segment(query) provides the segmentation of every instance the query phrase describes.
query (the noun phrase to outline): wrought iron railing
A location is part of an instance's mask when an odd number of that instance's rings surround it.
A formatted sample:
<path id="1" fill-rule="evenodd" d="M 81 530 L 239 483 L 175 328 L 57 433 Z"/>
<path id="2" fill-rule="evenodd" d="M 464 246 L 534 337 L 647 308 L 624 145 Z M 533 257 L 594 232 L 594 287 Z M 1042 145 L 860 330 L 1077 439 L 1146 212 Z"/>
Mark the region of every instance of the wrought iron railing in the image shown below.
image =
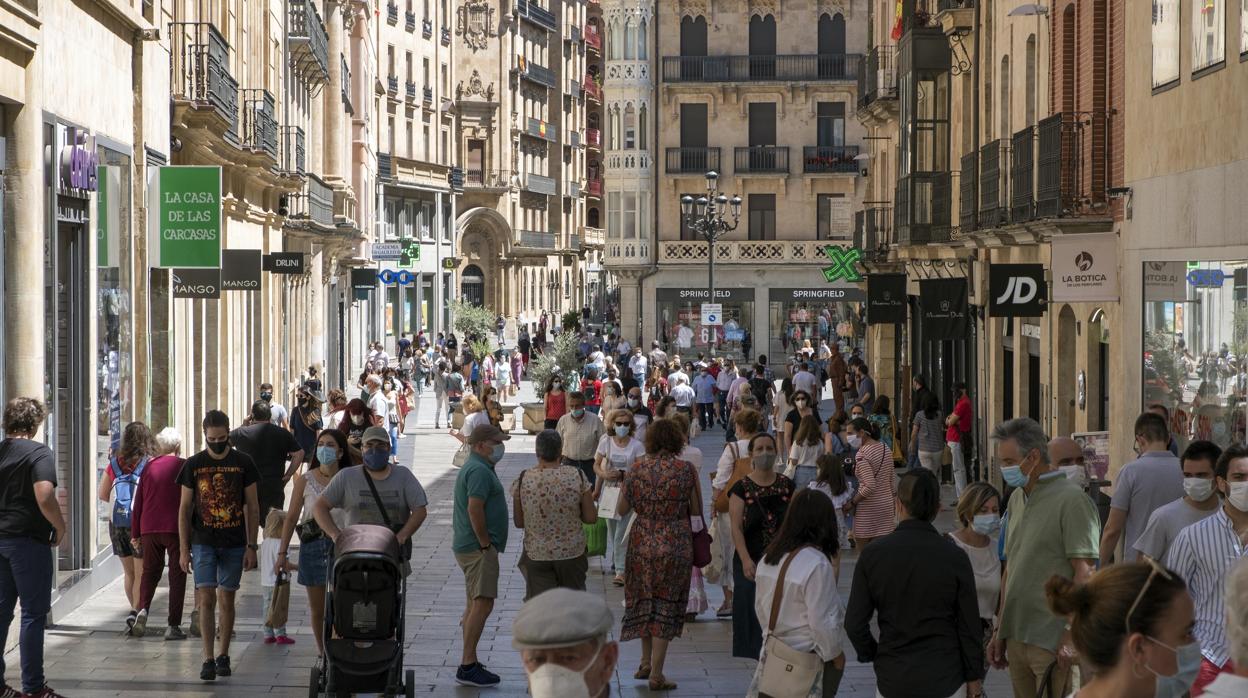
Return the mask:
<path id="1" fill-rule="evenodd" d="M 329 56 L 327 31 L 317 9 L 317 3 L 312 0 L 288 0 L 288 44 L 292 66 L 304 81 L 312 85 L 322 85 L 329 81 Z"/>
<path id="2" fill-rule="evenodd" d="M 551 177 L 530 173 L 525 176 L 522 189 L 529 192 L 549 196 L 555 196 L 557 193 L 557 185 L 556 180 Z"/>
<path id="3" fill-rule="evenodd" d="M 377 157 L 378 159 L 378 178 L 385 180 L 393 179 L 393 159 L 391 153 L 379 152 Z"/>
<path id="4" fill-rule="evenodd" d="M 231 75 L 229 65 L 229 44 L 213 24 L 204 22 L 170 24 L 172 54 L 171 59 L 171 86 L 174 98 L 188 101 L 196 105 L 212 108 L 227 124 L 226 133 L 233 137 L 237 136 L 238 106 L 238 83 Z"/>
<path id="5" fill-rule="evenodd" d="M 720 161 L 720 155 L 721 149 L 717 147 L 693 148 L 669 147 L 666 151 L 666 172 L 676 174 L 686 173 L 701 174 L 714 170 L 718 172 L 721 166 Z"/>
<path id="6" fill-rule="evenodd" d="M 856 80 L 862 57 L 857 54 L 804 54 L 800 55 L 674 56 L 665 56 L 662 61 L 663 79 L 668 82 L 719 82 Z"/>
<path id="7" fill-rule="evenodd" d="M 393 2 L 389 2 L 387 5 L 387 21 L 392 24 L 397 24 L 399 16 L 399 9 L 397 3 Z"/>
<path id="8" fill-rule="evenodd" d="M 602 139 L 601 130 L 596 128 L 586 128 L 586 143 L 588 147 L 600 149 L 602 145 Z"/>
<path id="9" fill-rule="evenodd" d="M 432 38 L 433 32 L 433 24 L 432 20 L 426 18 L 422 20 L 422 36 L 427 39 Z"/>
<path id="10" fill-rule="evenodd" d="M 973 150 L 961 157 L 961 172 L 959 186 L 959 225 L 962 230 L 969 231 L 977 229 L 978 215 L 977 217 L 978 202 L 979 162 L 978 151 Z"/>
<path id="11" fill-rule="evenodd" d="M 596 25 L 590 24 L 584 28 L 584 38 L 586 46 L 600 52 L 602 48 L 602 37 Z"/>
<path id="12" fill-rule="evenodd" d="M 857 174 L 859 170 L 857 159 L 861 147 L 855 145 L 847 146 L 807 146 L 803 148 L 803 172 L 808 173 L 840 173 Z"/>
<path id="13" fill-rule="evenodd" d="M 516 69 L 522 77 L 542 86 L 550 88 L 556 88 L 558 84 L 557 78 L 554 72 L 550 69 L 534 62 L 523 56 L 518 56 L 518 64 Z"/>
<path id="14" fill-rule="evenodd" d="M 601 87 L 592 75 L 586 75 L 583 85 L 584 92 L 586 96 L 596 101 L 602 102 L 602 91 Z"/>
<path id="15" fill-rule="evenodd" d="M 345 107 L 348 113 L 354 115 L 354 110 L 351 99 L 350 92 L 351 72 L 347 61 L 344 55 L 340 54 L 341 86 L 341 100 Z"/>
<path id="16" fill-rule="evenodd" d="M 1015 133 L 1012 138 L 1010 173 L 1010 220 L 1016 223 L 1031 220 L 1035 213 L 1035 127 L 1028 127 Z"/>
<path id="17" fill-rule="evenodd" d="M 894 212 L 892 206 L 883 206 L 865 209 L 865 231 L 873 244 L 861 248 L 865 251 L 875 250 L 892 242 L 893 236 Z"/>
<path id="18" fill-rule="evenodd" d="M 552 250 L 555 249 L 555 234 L 551 232 L 526 230 L 519 230 L 520 238 L 520 245 L 527 248 Z"/>
<path id="19" fill-rule="evenodd" d="M 328 185 L 315 174 L 308 173 L 306 183 L 302 192 L 294 194 L 289 197 L 288 221 L 297 223 L 301 222 L 312 223 L 328 228 L 335 228 L 334 211 L 334 192 Z"/>
<path id="20" fill-rule="evenodd" d="M 553 125 L 530 116 L 527 120 L 525 130 L 521 132 L 525 135 L 540 139 L 545 141 L 552 142 L 556 141 L 556 131 Z"/>
<path id="21" fill-rule="evenodd" d="M 980 150 L 980 190 L 979 221 L 981 229 L 1001 226 L 1008 221 L 1008 209 L 1006 203 L 1006 197 L 1008 190 L 1008 179 L 1006 166 L 1008 162 L 1008 144 L 1003 138 L 986 143 Z"/>
<path id="22" fill-rule="evenodd" d="M 904 245 L 923 244 L 948 241 L 950 232 L 950 210 L 951 176 L 949 172 L 923 172 L 909 175 L 898 180 L 894 202 L 895 243 Z"/>
<path id="23" fill-rule="evenodd" d="M 414 31 L 416 26 L 416 15 L 414 11 L 409 10 L 405 12 L 405 29 L 408 31 Z"/>
<path id="24" fill-rule="evenodd" d="M 880 99 L 897 99 L 897 87 L 896 50 L 894 46 L 876 46 L 865 56 L 863 69 L 858 76 L 858 107 L 865 107 Z"/>
<path id="25" fill-rule="evenodd" d="M 494 170 L 496 171 L 469 168 L 464 170 L 464 187 L 471 189 L 504 189 L 509 187 L 510 172 L 505 170 Z"/>
<path id="26" fill-rule="evenodd" d="M 266 90 L 260 89 L 243 89 L 243 127 L 240 141 L 244 147 L 254 151 L 266 153 L 276 161 L 278 156 L 278 125 L 275 117 L 276 105 L 274 96 Z"/>
<path id="27" fill-rule="evenodd" d="M 284 172 L 301 175 L 306 173 L 306 157 L 305 134 L 302 128 L 297 126 L 284 126 L 281 130 L 281 154 L 279 160 L 279 169 Z"/>
<path id="28" fill-rule="evenodd" d="M 422 94 L 422 99 L 424 103 L 431 103 L 433 100 L 433 88 L 427 85 L 423 87 Z"/>
<path id="29" fill-rule="evenodd" d="M 444 45 L 449 45 L 451 41 L 451 29 L 445 25 L 440 28 L 441 38 L 441 43 Z"/>
<path id="30" fill-rule="evenodd" d="M 588 179 L 585 192 L 592 197 L 601 198 L 603 190 L 603 181 L 600 179 Z"/>
<path id="31" fill-rule="evenodd" d="M 407 101 L 414 102 L 416 98 L 417 88 L 415 82 L 410 80 L 405 82 L 405 96 Z"/>
<path id="32" fill-rule="evenodd" d="M 738 172 L 761 173 L 786 173 L 790 172 L 789 157 L 789 146 L 751 146 L 749 147 L 735 147 L 734 152 L 734 171 Z"/>
<path id="33" fill-rule="evenodd" d="M 517 13 L 521 18 L 529 21 L 549 31 L 553 32 L 559 30 L 554 14 L 542 7 L 534 0 L 516 0 L 516 7 Z"/>

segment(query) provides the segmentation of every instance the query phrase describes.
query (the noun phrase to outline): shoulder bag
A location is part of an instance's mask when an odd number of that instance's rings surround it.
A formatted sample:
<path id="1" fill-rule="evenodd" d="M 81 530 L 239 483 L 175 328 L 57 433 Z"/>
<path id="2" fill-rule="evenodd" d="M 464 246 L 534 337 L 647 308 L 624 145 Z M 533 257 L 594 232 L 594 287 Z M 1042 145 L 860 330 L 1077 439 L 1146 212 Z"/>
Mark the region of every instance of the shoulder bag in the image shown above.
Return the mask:
<path id="1" fill-rule="evenodd" d="M 397 525 L 392 522 L 375 486 L 373 479 L 368 473 L 367 468 L 363 468 L 363 474 L 369 487 L 371 493 L 384 521 L 386 527 L 396 534 L 402 529 L 403 523 Z M 401 559 L 405 562 L 410 560 L 412 551 L 412 541 L 410 538 L 401 545 Z"/>
<path id="2" fill-rule="evenodd" d="M 785 559 L 776 582 L 767 630 L 767 637 L 763 651 L 763 668 L 759 683 L 759 693 L 776 698 L 803 698 L 808 695 L 824 663 L 815 652 L 799 652 L 777 638 L 774 633 L 783 598 L 785 577 L 790 564 L 802 548 L 798 548 Z"/>

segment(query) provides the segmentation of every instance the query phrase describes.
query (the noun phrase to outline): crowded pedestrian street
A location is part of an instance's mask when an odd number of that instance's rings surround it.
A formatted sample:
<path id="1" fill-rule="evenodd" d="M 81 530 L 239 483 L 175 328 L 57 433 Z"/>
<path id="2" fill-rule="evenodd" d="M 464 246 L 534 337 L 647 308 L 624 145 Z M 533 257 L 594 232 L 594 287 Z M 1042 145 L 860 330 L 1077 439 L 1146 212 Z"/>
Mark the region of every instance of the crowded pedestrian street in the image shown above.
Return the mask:
<path id="1" fill-rule="evenodd" d="M 307 603 L 300 589 L 292 591 L 288 631 L 295 645 L 263 645 L 259 573 L 247 572 L 238 596 L 233 676 L 205 686 L 198 678 L 198 642 L 167 642 L 156 632 L 140 639 L 125 635 L 125 606 L 120 580 L 99 591 L 89 602 L 47 630 L 47 681 L 63 694 L 77 698 L 156 695 L 246 697 L 250 696 L 308 696 L 309 672 L 317 660 Z M 516 567 L 518 547 L 502 555 L 498 602 L 481 639 L 481 661 L 503 679 L 497 688 L 474 688 L 456 685 L 455 676 L 462 644 L 459 621 L 463 606 L 463 585 L 451 551 L 451 494 L 456 474 L 450 462 L 458 444 L 443 429 L 433 429 L 433 394 L 426 392 L 409 418 L 405 438 L 400 440 L 400 465 L 411 468 L 423 484 L 429 499 L 429 518 L 413 539 L 413 575 L 408 579 L 405 667 L 416 671 L 418 695 L 519 697 L 528 695 L 524 668 L 518 651 L 512 647 L 512 625 L 525 597 L 525 582 Z M 711 610 L 700 615 L 671 646 L 668 675 L 680 688 L 661 695 L 741 698 L 754 672 L 755 661 L 732 657 L 730 620 L 715 618 L 713 611 L 723 598 L 717 585 L 707 584 Z M 611 696 L 658 695 L 630 675 L 640 656 L 639 642 L 622 643 Z M 508 489 L 520 471 L 534 465 L 532 436 L 516 433 L 496 470 Z M 617 619 L 611 635 L 618 636 L 618 619 L 623 613 L 623 590 L 611 584 L 611 576 L 602 572 L 603 558 L 591 558 L 586 589 L 605 598 Z M 873 667 L 856 662 L 851 654 L 838 697 L 865 698 L 876 696 Z M 724 446 L 722 429 L 704 431 L 692 442 L 706 453 L 716 453 Z M 838 590 L 847 602 L 856 551 L 845 550 Z M 1009 696 L 1009 682 L 1004 672 L 990 672 L 985 684 L 988 696 Z M 153 605 L 153 616 L 164 616 L 168 598 L 163 583 Z M 936 520 L 940 530 L 952 529 L 952 513 L 946 509 Z M 531 400 L 532 386 L 526 381 L 517 399 Z M 17 667 L 17 651 L 5 660 Z M 945 500 L 952 498 L 952 489 L 946 486 Z"/>

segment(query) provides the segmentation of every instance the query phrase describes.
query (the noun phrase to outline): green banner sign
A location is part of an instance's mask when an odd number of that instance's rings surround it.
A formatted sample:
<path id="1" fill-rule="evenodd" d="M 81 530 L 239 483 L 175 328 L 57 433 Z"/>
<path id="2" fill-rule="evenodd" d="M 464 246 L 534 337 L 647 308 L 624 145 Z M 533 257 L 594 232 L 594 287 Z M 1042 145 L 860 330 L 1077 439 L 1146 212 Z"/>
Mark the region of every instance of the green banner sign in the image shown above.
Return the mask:
<path id="1" fill-rule="evenodd" d="M 414 238 L 402 238 L 400 241 L 400 253 L 399 266 L 403 268 L 411 268 L 415 266 L 419 263 L 421 254 L 421 245 L 420 241 Z"/>
<path id="2" fill-rule="evenodd" d="M 151 266 L 163 268 L 219 268 L 221 264 L 222 235 L 221 214 L 221 171 L 219 167 L 188 166 L 168 166 L 155 169 L 149 187 L 149 219 Z"/>
<path id="3" fill-rule="evenodd" d="M 860 282 L 863 278 L 858 270 L 857 265 L 862 256 L 862 252 L 856 248 L 829 245 L 824 247 L 825 256 L 831 261 L 831 265 L 822 269 L 825 279 L 830 284 L 841 280 L 853 283 Z"/>

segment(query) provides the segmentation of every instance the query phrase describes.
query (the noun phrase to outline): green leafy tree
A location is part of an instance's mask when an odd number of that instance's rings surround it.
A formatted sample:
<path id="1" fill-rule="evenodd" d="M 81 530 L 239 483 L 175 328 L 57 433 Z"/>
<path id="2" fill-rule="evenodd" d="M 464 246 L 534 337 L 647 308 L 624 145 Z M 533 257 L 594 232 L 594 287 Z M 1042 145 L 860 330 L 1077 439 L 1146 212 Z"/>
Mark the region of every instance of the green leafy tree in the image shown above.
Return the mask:
<path id="1" fill-rule="evenodd" d="M 579 332 L 581 328 L 581 314 L 577 311 L 573 310 L 563 314 L 561 317 L 562 329 L 566 332 Z"/>
<path id="2" fill-rule="evenodd" d="M 492 338 L 497 330 L 495 324 L 497 313 L 485 306 L 479 306 L 457 299 L 448 303 L 454 319 L 453 325 L 455 332 L 461 337 L 461 342 L 470 347 L 475 356 L 482 357 L 492 351 Z"/>
<path id="3" fill-rule="evenodd" d="M 562 375 L 566 387 L 571 390 L 579 379 L 579 372 L 581 365 L 578 354 L 578 341 L 575 333 L 567 330 L 565 325 L 565 330 L 556 336 L 546 348 L 545 352 L 533 360 L 528 372 L 533 384 L 538 398 L 542 399 L 550 379 L 555 375 Z"/>

